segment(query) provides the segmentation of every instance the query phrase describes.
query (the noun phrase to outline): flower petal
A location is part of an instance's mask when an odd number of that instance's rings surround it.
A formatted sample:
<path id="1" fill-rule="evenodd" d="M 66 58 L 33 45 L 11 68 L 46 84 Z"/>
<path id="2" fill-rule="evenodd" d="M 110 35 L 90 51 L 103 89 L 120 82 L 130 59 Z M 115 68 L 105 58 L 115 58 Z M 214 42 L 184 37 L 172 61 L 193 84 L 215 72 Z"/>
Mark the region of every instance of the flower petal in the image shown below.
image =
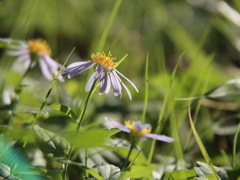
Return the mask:
<path id="1" fill-rule="evenodd" d="M 102 95 L 103 93 L 107 93 L 105 94 L 109 93 L 111 86 L 110 78 L 106 70 L 104 69 L 103 69 L 100 79 L 100 88 L 99 95 Z"/>
<path id="2" fill-rule="evenodd" d="M 55 61 L 50 57 L 46 54 L 40 54 L 40 58 L 39 62 L 40 68 L 42 72 L 46 79 L 51 80 L 53 80 L 54 76 L 58 73 L 58 69 L 62 66 L 60 64 Z M 57 78 L 61 81 L 62 80 L 61 76 L 60 76 Z"/>
<path id="3" fill-rule="evenodd" d="M 66 75 L 69 77 L 67 78 L 72 78 L 72 77 L 85 71 L 86 70 L 90 69 L 91 68 L 95 65 L 95 62 L 86 61 L 84 62 L 79 62 L 73 63 L 66 68 L 64 69 L 63 70 L 61 73 L 64 77 Z"/>
<path id="4" fill-rule="evenodd" d="M 94 82 L 98 77 L 98 72 L 95 71 L 90 77 L 85 87 L 85 91 L 88 92 L 90 91 L 92 87 Z"/>
<path id="5" fill-rule="evenodd" d="M 132 99 L 132 97 L 130 92 L 126 85 L 124 84 L 116 72 L 113 70 L 115 75 L 115 77 L 117 77 L 119 81 L 122 85 L 126 91 L 131 101 Z"/>
<path id="6" fill-rule="evenodd" d="M 105 117 L 105 125 L 111 128 L 117 128 L 125 132 L 130 133 L 129 129 L 124 125 L 113 120 L 109 118 Z"/>
<path id="7" fill-rule="evenodd" d="M 110 76 L 114 91 L 114 96 L 118 96 L 118 95 L 122 96 L 122 88 L 120 83 L 118 79 L 114 73 L 113 69 L 110 73 Z"/>
<path id="8" fill-rule="evenodd" d="M 115 72 L 116 72 L 129 82 L 134 88 L 137 92 L 139 92 L 137 88 L 133 83 L 133 82 L 126 77 L 118 71 L 115 69 L 114 68 Z"/>
<path id="9" fill-rule="evenodd" d="M 148 133 L 143 136 L 154 139 L 160 141 L 168 142 L 172 142 L 175 140 L 173 138 L 163 135 L 159 135 L 151 133 Z"/>

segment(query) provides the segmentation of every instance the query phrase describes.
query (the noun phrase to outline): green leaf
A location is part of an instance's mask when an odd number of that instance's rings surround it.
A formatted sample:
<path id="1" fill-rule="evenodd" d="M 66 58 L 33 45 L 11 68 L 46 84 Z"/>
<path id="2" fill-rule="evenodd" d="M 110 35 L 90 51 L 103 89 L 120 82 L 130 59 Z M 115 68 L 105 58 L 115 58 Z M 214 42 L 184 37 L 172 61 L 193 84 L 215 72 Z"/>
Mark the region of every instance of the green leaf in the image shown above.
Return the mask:
<path id="1" fill-rule="evenodd" d="M 94 169 L 96 169 L 102 177 L 104 179 L 114 180 L 118 180 L 121 174 L 121 172 L 119 168 L 113 165 L 105 163 L 100 164 L 102 165 L 98 165 L 94 166 Z"/>
<path id="2" fill-rule="evenodd" d="M 140 178 L 145 177 L 148 179 L 152 179 L 152 171 L 156 168 L 155 165 L 149 164 L 151 165 L 135 165 L 131 166 L 130 170 L 125 172 L 124 177 L 136 178 Z"/>
<path id="3" fill-rule="evenodd" d="M 57 135 L 40 127 L 37 125 L 35 125 L 34 128 L 37 138 L 36 141 L 40 149 L 45 153 L 51 153 L 55 156 L 63 156 L 67 154 L 70 148 L 70 146 L 69 142 L 64 139 L 65 138 L 60 137 Z"/>
<path id="4" fill-rule="evenodd" d="M 71 108 L 64 105 L 58 104 L 53 104 L 49 105 L 49 106 L 63 113 L 69 117 L 75 120 L 76 119 L 76 115 L 75 114 Z"/>
<path id="5" fill-rule="evenodd" d="M 193 178 L 197 176 L 194 170 L 191 170 L 184 169 L 180 170 L 174 171 L 169 174 L 172 179 L 185 180 L 189 178 Z"/>
<path id="6" fill-rule="evenodd" d="M 81 131 L 76 134 L 74 131 L 74 133 L 68 134 L 65 136 L 69 141 L 72 145 L 79 147 L 94 147 L 102 145 L 105 141 L 107 139 L 121 130 L 117 129 L 113 129 L 109 130 L 105 129 L 95 129 L 93 130 L 89 130 Z"/>

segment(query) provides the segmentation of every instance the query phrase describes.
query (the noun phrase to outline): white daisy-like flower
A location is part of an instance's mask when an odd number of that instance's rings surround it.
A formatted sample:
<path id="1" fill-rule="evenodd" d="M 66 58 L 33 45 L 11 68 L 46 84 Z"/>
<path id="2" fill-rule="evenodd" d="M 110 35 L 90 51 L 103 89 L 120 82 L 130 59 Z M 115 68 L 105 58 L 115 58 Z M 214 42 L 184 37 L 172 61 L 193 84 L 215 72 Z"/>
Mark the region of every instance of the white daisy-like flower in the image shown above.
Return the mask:
<path id="1" fill-rule="evenodd" d="M 39 39 L 34 39 L 36 40 L 31 40 L 27 42 L 20 41 L 18 44 L 13 44 L 9 46 L 8 54 L 11 56 L 15 56 L 18 58 L 15 60 L 23 62 L 24 64 L 25 69 L 32 68 L 38 63 L 40 67 L 42 73 L 44 77 L 48 80 L 53 80 L 55 75 L 57 74 L 59 69 L 62 66 L 51 58 L 51 50 L 49 46 L 45 40 Z M 57 78 L 61 81 L 63 80 L 62 76 L 61 75 Z"/>
<path id="2" fill-rule="evenodd" d="M 88 93 L 90 91 L 95 81 L 99 81 L 100 83 L 100 87 L 99 94 L 108 94 L 110 90 L 112 85 L 114 91 L 114 95 L 117 96 L 122 96 L 122 87 L 125 89 L 130 99 L 132 99 L 131 93 L 127 87 L 123 82 L 120 77 L 121 76 L 122 77 L 132 85 L 137 92 L 138 92 L 138 88 L 134 85 L 132 81 L 131 81 L 113 67 L 117 64 L 114 62 L 115 58 L 113 58 L 111 53 L 105 54 L 103 51 L 102 53 L 98 53 L 90 55 L 92 59 L 93 60 L 76 62 L 71 64 L 66 68 L 62 71 L 62 75 L 67 77 L 70 78 L 91 68 L 95 67 L 95 71 L 94 72 L 89 79 L 86 85 L 85 89 Z"/>

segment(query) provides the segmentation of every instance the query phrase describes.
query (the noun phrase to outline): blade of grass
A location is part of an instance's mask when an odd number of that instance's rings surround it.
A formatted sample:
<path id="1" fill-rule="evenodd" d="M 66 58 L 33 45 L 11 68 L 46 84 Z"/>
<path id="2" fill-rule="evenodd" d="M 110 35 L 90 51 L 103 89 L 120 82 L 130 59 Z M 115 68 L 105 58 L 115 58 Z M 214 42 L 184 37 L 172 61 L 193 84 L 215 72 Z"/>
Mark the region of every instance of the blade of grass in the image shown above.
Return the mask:
<path id="1" fill-rule="evenodd" d="M 235 157 L 237 157 L 236 153 L 237 147 L 237 142 L 238 136 L 240 129 L 240 124 L 239 124 L 236 132 L 234 136 L 233 151 L 233 165 L 232 163 L 233 168 L 237 166 L 237 158 Z"/>
<path id="2" fill-rule="evenodd" d="M 29 132 L 25 141 L 23 145 L 24 149 L 25 148 L 29 138 L 37 121 L 40 116 L 45 105 L 50 94 L 51 94 L 52 90 L 58 79 L 58 77 L 65 66 L 70 57 L 74 51 L 75 50 L 75 46 L 70 53 L 62 66 L 55 77 L 54 78 L 54 79 L 51 84 L 50 88 L 49 88 L 47 93 L 41 106 L 37 114 L 31 127 L 30 132 Z"/>
<path id="3" fill-rule="evenodd" d="M 202 141 L 195 128 L 191 115 L 191 107 L 189 104 L 188 111 L 188 117 L 190 125 L 191 128 L 196 141 L 201 152 L 203 157 L 205 160 L 208 165 L 209 163 L 210 168 L 213 173 L 215 178 L 214 179 L 218 180 L 218 177 L 215 170 L 214 169 L 213 165 L 209 156 L 206 150 Z"/>
<path id="4" fill-rule="evenodd" d="M 160 112 L 157 124 L 157 128 L 155 129 L 155 133 L 158 134 L 160 133 L 161 128 L 160 124 L 161 125 L 164 115 L 164 113 L 168 113 L 169 116 L 171 116 L 172 112 L 174 112 L 174 106 L 175 102 L 173 98 L 172 97 L 172 87 L 174 78 L 178 67 L 181 61 L 184 54 L 184 52 L 179 58 L 177 63 L 172 74 L 170 79 L 169 88 L 168 92 L 164 98 L 164 103 L 162 108 Z M 174 146 L 176 154 L 177 152 L 177 157 L 180 163 L 179 166 L 182 167 L 185 165 L 181 162 L 185 162 L 183 160 L 183 154 L 179 136 L 178 131 L 178 125 L 175 114 L 174 116 L 170 117 L 170 119 L 171 130 L 173 134 L 173 138 L 175 139 Z M 155 147 L 156 141 L 154 140 L 153 139 L 150 148 L 150 150 L 148 156 L 148 162 L 150 163 L 152 159 Z M 169 109 L 167 112 L 166 109 Z"/>
<path id="5" fill-rule="evenodd" d="M 145 121 L 147 109 L 148 99 L 149 88 L 148 79 L 148 69 L 149 57 L 149 53 L 148 53 L 146 58 L 145 73 L 145 89 L 144 104 L 142 116 L 142 124 L 145 124 L 146 119 Z"/>

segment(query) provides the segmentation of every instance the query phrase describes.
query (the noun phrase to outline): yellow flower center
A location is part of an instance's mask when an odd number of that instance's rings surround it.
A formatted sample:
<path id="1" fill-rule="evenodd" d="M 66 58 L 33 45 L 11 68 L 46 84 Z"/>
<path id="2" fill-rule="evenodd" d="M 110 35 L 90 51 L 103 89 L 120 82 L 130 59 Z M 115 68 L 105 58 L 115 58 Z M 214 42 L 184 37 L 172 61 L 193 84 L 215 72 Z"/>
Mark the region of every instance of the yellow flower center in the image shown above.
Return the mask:
<path id="1" fill-rule="evenodd" d="M 134 122 L 130 121 L 125 121 L 124 123 L 125 125 L 130 131 L 133 135 L 140 136 L 144 136 L 146 134 L 151 132 L 151 128 L 141 128 L 137 129 Z"/>
<path id="2" fill-rule="evenodd" d="M 114 61 L 116 58 L 112 57 L 112 54 L 110 52 L 107 54 L 103 53 L 105 52 L 99 53 L 99 52 L 95 54 L 92 54 L 91 56 L 92 60 L 99 64 L 103 65 L 102 66 L 108 70 L 113 68 L 114 67 L 116 63 L 112 61 Z"/>
<path id="3" fill-rule="evenodd" d="M 50 56 L 51 56 L 51 50 L 49 46 L 45 40 L 39 39 L 35 39 L 37 40 L 32 40 L 28 41 L 28 49 L 30 52 L 31 53 L 38 55 L 40 55 L 40 53 L 46 54 Z"/>

